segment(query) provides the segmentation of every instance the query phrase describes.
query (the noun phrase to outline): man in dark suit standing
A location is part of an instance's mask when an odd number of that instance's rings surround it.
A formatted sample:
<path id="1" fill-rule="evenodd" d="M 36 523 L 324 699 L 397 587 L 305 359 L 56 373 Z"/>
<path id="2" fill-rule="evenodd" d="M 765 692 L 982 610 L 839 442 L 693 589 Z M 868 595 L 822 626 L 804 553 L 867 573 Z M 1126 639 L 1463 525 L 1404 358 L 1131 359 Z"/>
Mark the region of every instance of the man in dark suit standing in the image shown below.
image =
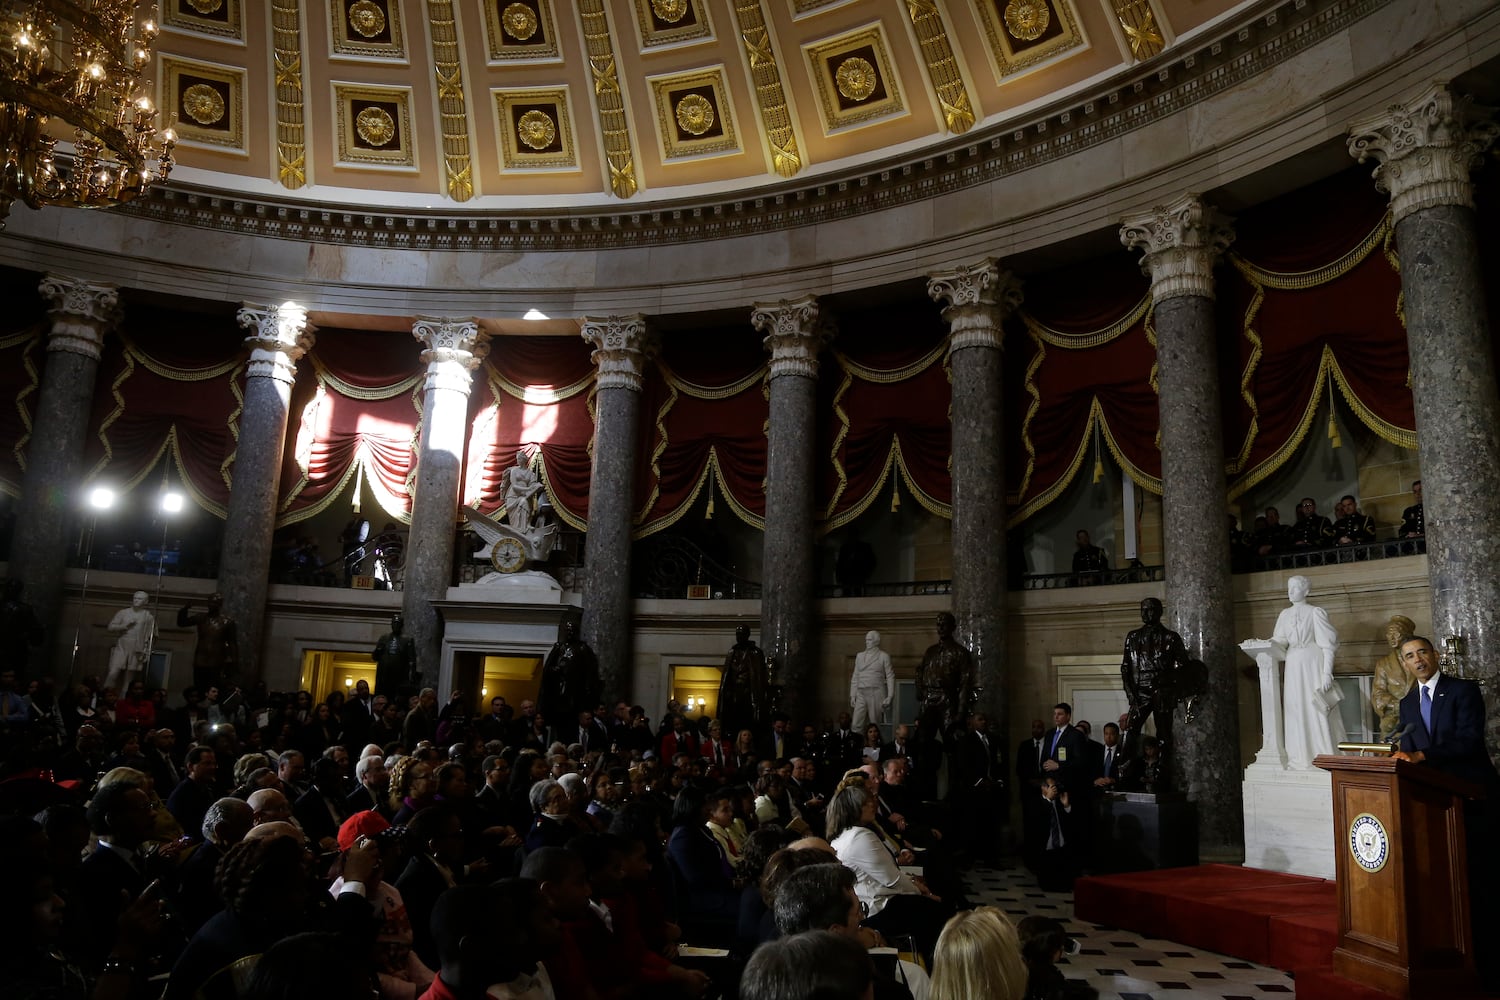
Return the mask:
<path id="1" fill-rule="evenodd" d="M 950 794 L 953 809 L 959 817 L 966 847 L 977 860 L 992 863 L 1000 849 L 1000 831 L 1003 818 L 1000 804 L 1004 770 L 1002 749 L 989 737 L 987 717 L 982 713 L 975 713 L 969 717 L 967 730 L 959 741 L 953 757 L 955 779 Z"/>
<path id="2" fill-rule="evenodd" d="M 96 848 L 83 863 L 65 916 L 68 932 L 87 968 L 97 971 L 116 941 L 120 913 L 146 888 L 147 880 L 142 871 L 145 862 L 138 851 L 154 827 L 154 807 L 144 791 L 118 782 L 95 794 L 88 807 L 88 822 L 96 840 Z"/>
<path id="3" fill-rule="evenodd" d="M 1481 693 L 1475 682 L 1442 674 L 1440 660 L 1430 641 L 1422 636 L 1406 636 L 1400 642 L 1397 655 L 1418 683 L 1399 703 L 1399 721 L 1403 729 L 1411 727 L 1412 731 L 1402 738 L 1398 759 L 1426 765 L 1484 788 L 1485 798 L 1467 800 L 1465 811 L 1471 915 L 1478 971 L 1488 991 L 1500 988 L 1500 956 L 1484 943 L 1493 942 L 1500 933 L 1495 907 L 1484 905 L 1499 877 L 1493 847 L 1498 830 L 1496 797 L 1500 795 L 1500 778 L 1485 746 L 1485 709 Z"/>
<path id="4" fill-rule="evenodd" d="M 1041 718 L 1031 720 L 1030 737 L 1020 742 L 1016 750 L 1015 765 L 1018 791 L 1022 808 L 1023 862 L 1034 870 L 1043 846 L 1033 834 L 1039 825 L 1036 821 L 1042 805 L 1040 790 L 1043 763 L 1047 758 L 1048 743 L 1046 727 Z"/>
<path id="5" fill-rule="evenodd" d="M 1042 763 L 1043 777 L 1050 776 L 1056 778 L 1069 791 L 1082 784 L 1087 770 L 1085 739 L 1071 724 L 1072 707 L 1067 703 L 1058 703 L 1053 710 L 1054 730 L 1045 736 L 1046 754 Z"/>
<path id="6" fill-rule="evenodd" d="M 790 720 L 784 713 L 777 713 L 772 717 L 771 728 L 759 741 L 758 750 L 761 758 L 769 760 L 790 760 L 800 754 L 800 743 L 790 731 Z"/>

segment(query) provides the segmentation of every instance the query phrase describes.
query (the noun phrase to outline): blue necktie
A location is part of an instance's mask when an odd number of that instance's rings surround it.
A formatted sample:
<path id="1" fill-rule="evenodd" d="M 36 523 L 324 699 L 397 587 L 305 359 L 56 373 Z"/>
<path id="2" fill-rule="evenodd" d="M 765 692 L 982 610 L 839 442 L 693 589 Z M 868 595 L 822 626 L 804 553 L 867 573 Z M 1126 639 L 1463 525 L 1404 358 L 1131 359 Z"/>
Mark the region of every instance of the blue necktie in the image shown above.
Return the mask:
<path id="1" fill-rule="evenodd" d="M 1432 729 L 1432 701 L 1430 691 L 1428 686 L 1424 685 L 1421 688 L 1420 713 L 1422 721 L 1427 730 L 1429 737 L 1433 736 Z"/>
<path id="2" fill-rule="evenodd" d="M 1062 730 L 1061 728 L 1055 730 L 1054 737 L 1049 753 L 1050 756 L 1055 754 L 1060 738 Z"/>

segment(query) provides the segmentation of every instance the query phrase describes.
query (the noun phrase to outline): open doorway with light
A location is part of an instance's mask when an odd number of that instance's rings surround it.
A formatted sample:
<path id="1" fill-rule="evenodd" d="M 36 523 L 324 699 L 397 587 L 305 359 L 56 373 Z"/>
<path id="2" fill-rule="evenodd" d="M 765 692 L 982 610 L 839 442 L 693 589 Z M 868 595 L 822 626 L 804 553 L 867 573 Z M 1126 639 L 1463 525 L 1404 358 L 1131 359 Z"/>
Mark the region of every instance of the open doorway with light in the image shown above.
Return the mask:
<path id="1" fill-rule="evenodd" d="M 689 722 L 695 722 L 702 717 L 715 718 L 718 712 L 718 698 L 722 675 L 722 668 L 718 666 L 672 665 L 670 669 L 669 685 L 670 697 L 680 703 Z"/>
<path id="2" fill-rule="evenodd" d="M 352 695 L 354 687 L 360 679 L 365 681 L 374 690 L 376 666 L 369 651 L 307 650 L 303 652 L 300 688 L 311 693 L 315 703 L 324 701 L 334 690 L 343 692 L 346 697 Z"/>

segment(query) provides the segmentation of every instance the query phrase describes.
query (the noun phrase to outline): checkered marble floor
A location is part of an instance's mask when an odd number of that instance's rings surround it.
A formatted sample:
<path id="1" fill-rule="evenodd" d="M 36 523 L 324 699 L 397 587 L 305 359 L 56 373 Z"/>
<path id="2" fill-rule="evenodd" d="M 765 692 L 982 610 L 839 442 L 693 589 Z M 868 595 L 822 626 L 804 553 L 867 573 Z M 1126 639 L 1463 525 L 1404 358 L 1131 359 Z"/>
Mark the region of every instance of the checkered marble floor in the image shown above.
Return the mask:
<path id="1" fill-rule="evenodd" d="M 1286 973 L 1237 959 L 1075 919 L 1072 893 L 1043 893 L 1030 872 L 1018 865 L 998 868 L 978 867 L 967 874 L 971 902 L 997 906 L 1016 920 L 1029 915 L 1047 916 L 1061 921 L 1082 948 L 1079 954 L 1059 961 L 1059 968 L 1068 979 L 1084 980 L 1098 991 L 1099 1000 L 1264 1000 L 1295 995 L 1293 979 Z"/>

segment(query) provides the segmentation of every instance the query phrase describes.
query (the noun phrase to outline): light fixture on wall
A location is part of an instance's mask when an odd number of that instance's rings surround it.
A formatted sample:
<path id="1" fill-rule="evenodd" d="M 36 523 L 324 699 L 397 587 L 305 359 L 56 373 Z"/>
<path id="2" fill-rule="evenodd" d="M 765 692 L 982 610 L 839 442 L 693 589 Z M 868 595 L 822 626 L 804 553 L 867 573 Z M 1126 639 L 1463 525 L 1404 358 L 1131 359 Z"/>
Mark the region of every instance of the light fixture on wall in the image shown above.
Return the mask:
<path id="1" fill-rule="evenodd" d="M 344 683 L 347 688 L 352 688 L 354 682 L 352 677 L 346 676 Z"/>
<path id="2" fill-rule="evenodd" d="M 16 200 L 34 209 L 52 205 L 92 208 L 130 202 L 153 184 L 166 179 L 174 164 L 175 132 L 156 128 L 157 111 L 142 85 L 158 30 L 155 11 L 138 23 L 136 0 L 7 0 L 0 9 L 0 185 L 0 228 Z M 71 142 L 71 153 L 54 154 L 58 141 Z"/>

